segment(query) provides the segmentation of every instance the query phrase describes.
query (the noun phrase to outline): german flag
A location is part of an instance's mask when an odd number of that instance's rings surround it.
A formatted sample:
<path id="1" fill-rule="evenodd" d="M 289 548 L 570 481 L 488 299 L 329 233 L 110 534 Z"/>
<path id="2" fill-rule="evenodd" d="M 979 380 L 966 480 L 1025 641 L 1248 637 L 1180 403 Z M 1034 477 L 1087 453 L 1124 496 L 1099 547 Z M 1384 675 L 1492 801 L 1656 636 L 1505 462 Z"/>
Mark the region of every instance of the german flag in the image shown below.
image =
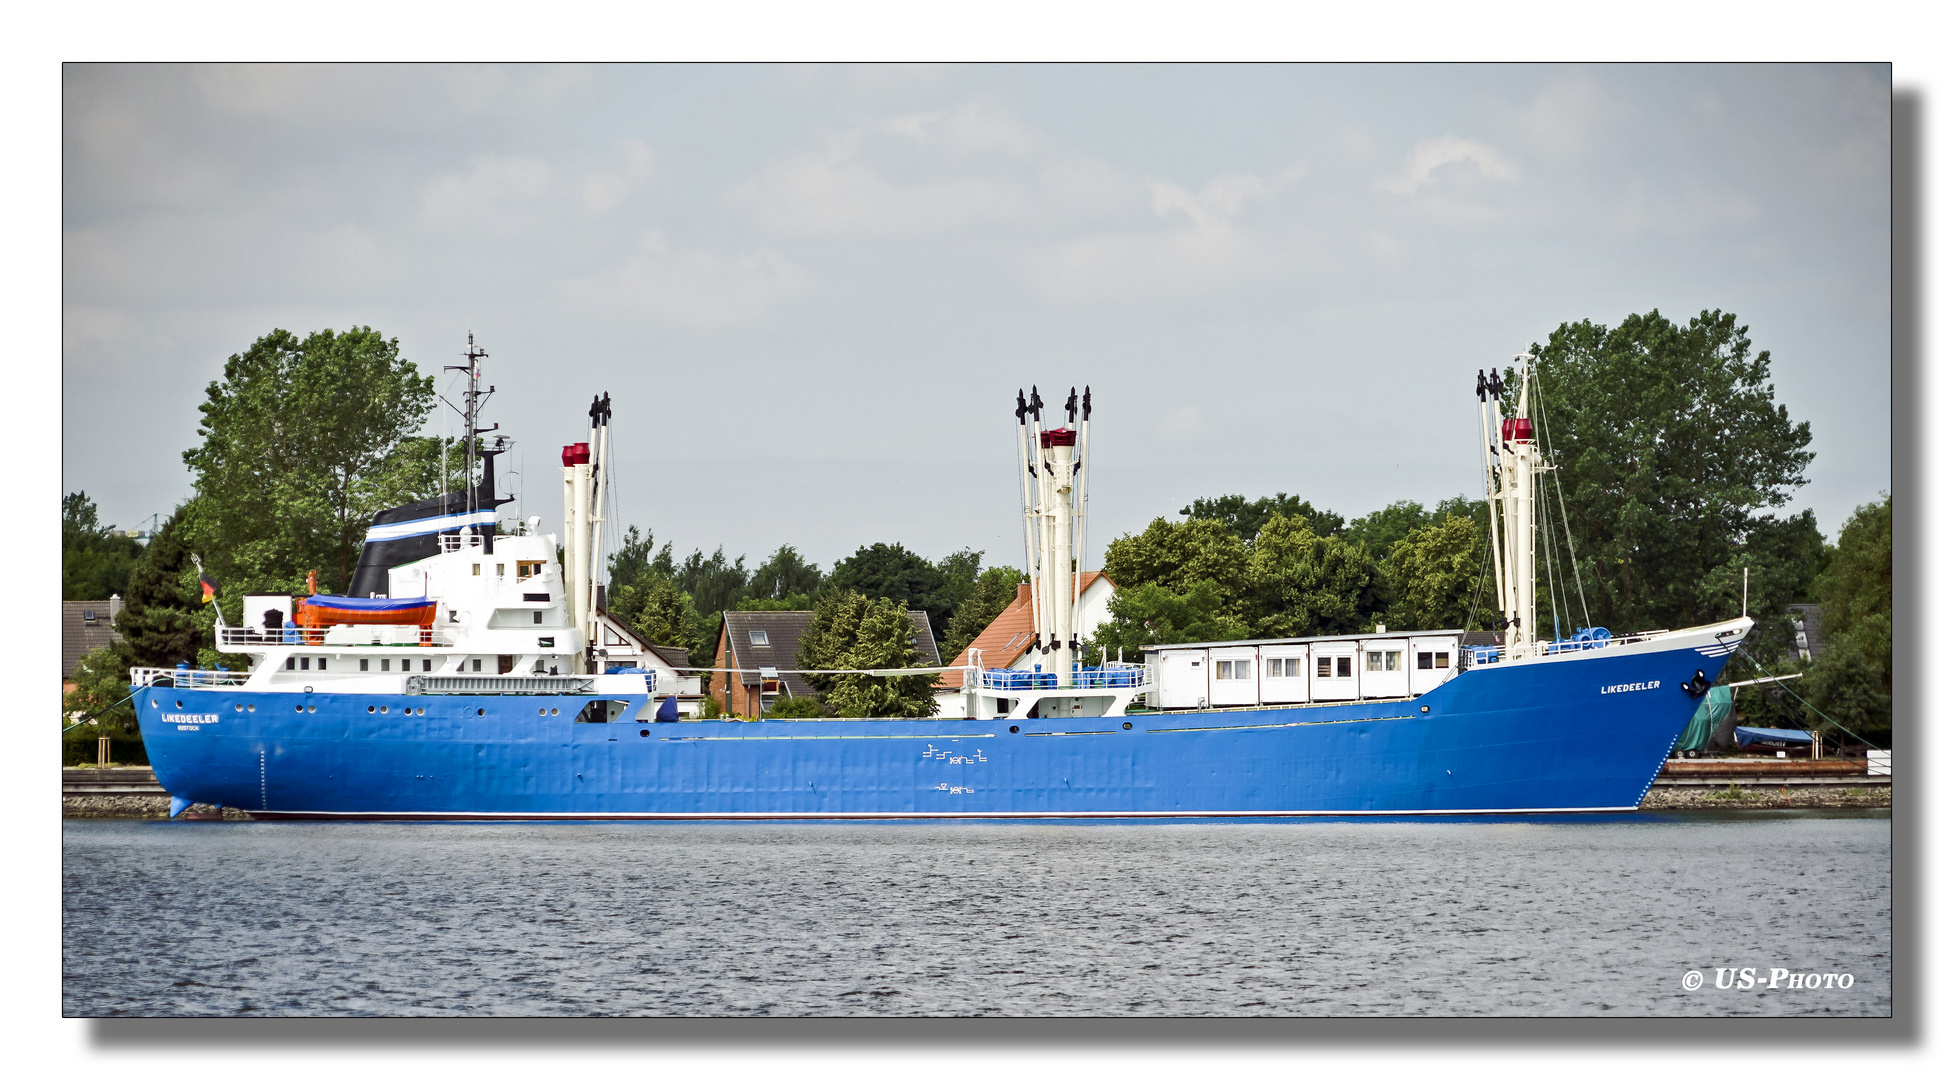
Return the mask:
<path id="1" fill-rule="evenodd" d="M 218 588 L 217 583 L 207 574 L 200 570 L 199 577 L 202 593 L 202 603 L 211 603 L 215 599 Z"/>

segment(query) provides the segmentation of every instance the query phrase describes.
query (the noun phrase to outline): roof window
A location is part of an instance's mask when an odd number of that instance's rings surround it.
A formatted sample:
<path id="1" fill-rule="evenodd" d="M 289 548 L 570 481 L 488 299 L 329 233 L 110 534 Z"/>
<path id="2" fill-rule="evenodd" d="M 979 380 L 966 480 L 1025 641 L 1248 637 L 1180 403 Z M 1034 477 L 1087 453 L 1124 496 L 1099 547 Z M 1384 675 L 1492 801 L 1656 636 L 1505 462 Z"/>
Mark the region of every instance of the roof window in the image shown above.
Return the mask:
<path id="1" fill-rule="evenodd" d="M 765 630 L 749 630 L 748 634 L 750 644 L 754 646 L 767 646 L 770 644 L 768 634 Z"/>

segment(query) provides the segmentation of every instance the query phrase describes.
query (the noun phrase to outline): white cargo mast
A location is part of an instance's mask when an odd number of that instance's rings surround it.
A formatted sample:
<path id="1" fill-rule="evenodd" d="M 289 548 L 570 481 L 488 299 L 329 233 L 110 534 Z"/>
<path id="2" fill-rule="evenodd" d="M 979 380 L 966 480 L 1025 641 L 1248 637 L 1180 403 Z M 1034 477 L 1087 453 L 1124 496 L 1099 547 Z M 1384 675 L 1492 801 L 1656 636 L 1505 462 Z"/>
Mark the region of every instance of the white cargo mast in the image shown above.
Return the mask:
<path id="1" fill-rule="evenodd" d="M 1496 588 L 1499 596 L 1500 628 L 1507 631 L 1507 647 L 1528 646 L 1539 640 L 1537 631 L 1535 573 L 1536 552 L 1535 475 L 1542 465 L 1529 412 L 1533 355 L 1521 354 L 1515 358 L 1519 365 L 1520 387 L 1512 417 L 1506 416 L 1502 400 L 1506 387 L 1498 372 L 1480 374 L 1478 390 L 1482 403 L 1482 435 L 1486 440 L 1487 487 Z M 1491 443 L 1493 425 L 1488 421 L 1487 407 L 1497 422 L 1498 443 Z"/>
<path id="2" fill-rule="evenodd" d="M 564 489 L 564 564 L 567 603 L 571 622 L 584 643 L 572 661 L 574 673 L 590 672 L 590 643 L 595 641 L 597 573 L 594 563 L 600 557 L 602 529 L 605 516 L 603 501 L 604 480 L 609 464 L 609 427 L 611 408 L 608 394 L 592 398 L 587 441 L 563 446 L 562 454 Z"/>
<path id="3" fill-rule="evenodd" d="M 1090 388 L 1086 388 L 1083 401 L 1075 388 L 1066 402 L 1067 426 L 1046 429 L 1042 422 L 1043 401 L 1034 385 L 1028 405 L 1021 390 L 1018 397 L 1019 445 L 1026 526 L 1027 566 L 1031 583 L 1034 639 L 1032 646 L 1043 656 L 1042 667 L 1056 675 L 1059 688 L 1073 686 L 1073 666 L 1081 651 L 1076 632 L 1084 550 L 1086 433 L 1091 411 Z"/>

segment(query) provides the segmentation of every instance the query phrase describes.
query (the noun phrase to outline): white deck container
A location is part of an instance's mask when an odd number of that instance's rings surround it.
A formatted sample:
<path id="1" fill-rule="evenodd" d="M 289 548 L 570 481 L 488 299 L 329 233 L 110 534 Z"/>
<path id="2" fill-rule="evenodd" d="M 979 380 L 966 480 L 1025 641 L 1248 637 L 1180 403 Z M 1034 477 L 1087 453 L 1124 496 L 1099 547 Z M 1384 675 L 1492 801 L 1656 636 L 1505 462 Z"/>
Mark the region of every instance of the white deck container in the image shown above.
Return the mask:
<path id="1" fill-rule="evenodd" d="M 1261 702 L 1265 704 L 1284 704 L 1305 703 L 1309 702 L 1309 687 L 1310 651 L 1308 645 L 1298 644 L 1267 645 L 1260 647 Z"/>
<path id="2" fill-rule="evenodd" d="M 1210 648 L 1208 668 L 1209 675 L 1208 702 L 1210 706 L 1233 706 L 1254 705 L 1259 703 L 1259 682 L 1257 670 L 1257 648 L 1252 645 L 1231 647 Z"/>
<path id="3" fill-rule="evenodd" d="M 1361 698 L 1402 698 L 1410 695 L 1406 650 L 1407 639 L 1403 637 L 1372 638 L 1360 640 L 1359 686 Z"/>
<path id="4" fill-rule="evenodd" d="M 1455 635 L 1435 635 L 1431 636 L 1415 636 L 1410 639 L 1408 658 L 1410 662 L 1410 692 L 1415 695 L 1430 691 L 1449 679 L 1457 670 L 1460 638 Z"/>

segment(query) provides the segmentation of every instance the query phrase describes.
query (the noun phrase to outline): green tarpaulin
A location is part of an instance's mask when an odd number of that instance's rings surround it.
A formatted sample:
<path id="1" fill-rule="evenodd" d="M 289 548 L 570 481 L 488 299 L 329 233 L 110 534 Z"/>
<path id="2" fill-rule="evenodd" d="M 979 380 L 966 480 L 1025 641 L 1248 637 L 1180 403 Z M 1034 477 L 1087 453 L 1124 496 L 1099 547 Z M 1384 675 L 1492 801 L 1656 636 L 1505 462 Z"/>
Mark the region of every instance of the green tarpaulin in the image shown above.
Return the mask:
<path id="1" fill-rule="evenodd" d="M 1712 735 L 1732 711 L 1732 691 L 1728 685 L 1711 687 L 1676 745 L 1676 751 L 1700 751 L 1706 747 Z"/>

